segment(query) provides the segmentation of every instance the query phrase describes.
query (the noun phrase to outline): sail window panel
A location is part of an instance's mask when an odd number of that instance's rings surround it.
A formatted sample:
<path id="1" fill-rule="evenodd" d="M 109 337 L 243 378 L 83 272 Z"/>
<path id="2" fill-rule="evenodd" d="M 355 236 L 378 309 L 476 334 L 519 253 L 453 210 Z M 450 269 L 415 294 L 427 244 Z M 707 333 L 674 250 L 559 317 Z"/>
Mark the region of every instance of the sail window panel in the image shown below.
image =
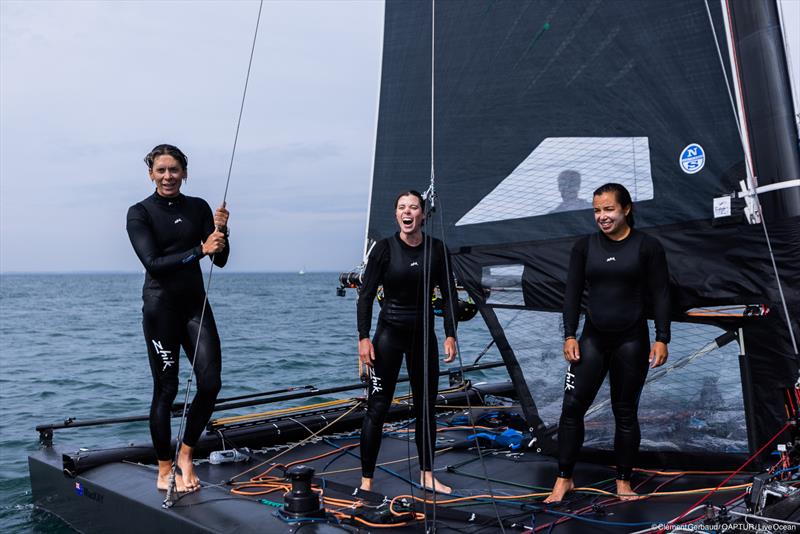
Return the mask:
<path id="1" fill-rule="evenodd" d="M 458 221 L 455 226 L 533 217 L 552 213 L 591 209 L 592 192 L 600 186 L 611 181 L 626 185 L 635 201 L 652 200 L 654 192 L 647 137 L 564 137 L 560 138 L 546 138 L 505 178 Z"/>

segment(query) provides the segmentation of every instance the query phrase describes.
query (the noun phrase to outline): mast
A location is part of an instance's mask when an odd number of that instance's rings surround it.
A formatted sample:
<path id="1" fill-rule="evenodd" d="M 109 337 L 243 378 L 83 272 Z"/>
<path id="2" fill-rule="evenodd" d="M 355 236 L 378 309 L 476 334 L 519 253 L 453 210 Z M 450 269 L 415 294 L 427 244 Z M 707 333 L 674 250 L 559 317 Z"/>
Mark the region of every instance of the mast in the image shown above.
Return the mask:
<path id="1" fill-rule="evenodd" d="M 745 153 L 749 183 L 748 188 L 772 186 L 777 188 L 758 195 L 760 221 L 763 226 L 771 256 L 767 226 L 779 229 L 794 224 L 790 219 L 800 217 L 800 188 L 796 185 L 800 174 L 800 152 L 789 76 L 778 9 L 776 1 L 722 0 L 722 9 L 726 27 L 743 146 Z M 777 315 L 744 326 L 740 331 L 740 364 L 749 446 L 752 452 L 785 422 L 780 387 L 791 388 L 798 375 L 798 356 L 793 330 L 798 328 L 797 310 L 800 306 L 796 298 L 786 298 L 781 288 L 780 270 L 787 270 L 787 264 L 779 269 L 773 256 L 773 267 L 785 317 L 779 319 Z M 746 352 L 743 343 L 748 337 L 751 341 Z"/>
<path id="2" fill-rule="evenodd" d="M 751 157 L 752 171 L 759 187 L 800 178 L 800 150 L 798 146 L 798 131 L 795 123 L 790 83 L 778 9 L 775 0 L 754 1 L 750 0 L 723 0 L 724 15 L 729 23 L 732 40 L 734 69 L 732 73 L 740 102 L 740 120 Z M 788 187 L 759 196 L 765 221 L 770 222 L 800 215 L 800 187 Z"/>

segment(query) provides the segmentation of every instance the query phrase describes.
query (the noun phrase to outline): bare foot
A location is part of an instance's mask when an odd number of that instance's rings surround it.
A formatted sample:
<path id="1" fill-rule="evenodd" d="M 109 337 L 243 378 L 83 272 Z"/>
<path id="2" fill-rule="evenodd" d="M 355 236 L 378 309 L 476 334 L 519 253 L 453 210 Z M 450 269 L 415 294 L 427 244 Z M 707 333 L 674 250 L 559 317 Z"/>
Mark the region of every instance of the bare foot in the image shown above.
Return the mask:
<path id="1" fill-rule="evenodd" d="M 360 489 L 363 490 L 368 491 L 372 491 L 372 485 L 373 479 L 371 478 L 362 477 L 361 482 Z"/>
<path id="2" fill-rule="evenodd" d="M 159 461 L 159 472 L 157 478 L 157 490 L 165 491 L 169 489 L 172 466 L 172 461 L 166 460 L 168 461 Z M 177 492 L 184 493 L 188 491 L 183 481 L 182 477 L 176 474 L 175 483 Z"/>
<path id="3" fill-rule="evenodd" d="M 195 473 L 192 458 L 193 452 L 193 448 L 181 443 L 178 455 L 177 465 L 180 470 L 183 483 L 186 488 L 186 491 L 194 491 L 200 488 L 200 480 Z"/>
<path id="4" fill-rule="evenodd" d="M 420 477 L 420 485 L 425 489 L 439 493 L 446 494 L 452 494 L 452 488 L 443 484 L 436 479 L 431 471 L 422 471 Z"/>
<path id="5" fill-rule="evenodd" d="M 617 496 L 620 500 L 625 501 L 632 501 L 642 499 L 646 497 L 635 493 L 631 486 L 630 481 L 617 479 L 616 482 L 617 492 Z"/>
<path id="6" fill-rule="evenodd" d="M 566 494 L 574 489 L 574 484 L 572 478 L 567 478 L 557 477 L 555 484 L 551 493 L 543 502 L 546 503 L 556 503 L 562 501 Z"/>

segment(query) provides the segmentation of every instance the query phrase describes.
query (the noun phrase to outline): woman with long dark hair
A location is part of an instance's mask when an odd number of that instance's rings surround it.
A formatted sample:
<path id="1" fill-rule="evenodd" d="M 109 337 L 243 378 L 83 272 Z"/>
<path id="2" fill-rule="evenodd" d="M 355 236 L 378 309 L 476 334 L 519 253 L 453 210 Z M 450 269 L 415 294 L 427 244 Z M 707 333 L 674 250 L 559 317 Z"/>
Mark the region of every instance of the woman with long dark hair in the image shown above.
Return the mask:
<path id="1" fill-rule="evenodd" d="M 360 360 L 372 369 L 368 387 L 368 408 L 363 422 L 361 438 L 362 489 L 371 490 L 386 415 L 391 404 L 404 355 L 412 390 L 415 419 L 415 439 L 421 473 L 419 482 L 423 487 L 444 493 L 450 493 L 451 489 L 433 478 L 432 468 L 436 437 L 435 405 L 438 389 L 438 349 L 433 327 L 432 295 L 425 289 L 424 270 L 430 268 L 429 291 L 438 284 L 444 302 L 445 362 L 449 363 L 456 358 L 455 327 L 450 302 L 456 295 L 452 277 L 447 265 L 445 248 L 442 242 L 424 234 L 422 230 L 425 203 L 421 193 L 412 190 L 401 193 L 395 201 L 395 216 L 399 229 L 397 233 L 378 242 L 370 253 L 359 296 L 357 310 Z M 370 340 L 373 302 L 382 283 L 384 298 L 374 337 Z M 425 367 L 426 337 L 428 359 Z"/>
<path id="2" fill-rule="evenodd" d="M 624 501 L 639 498 L 632 490 L 630 481 L 640 442 L 640 431 L 637 413 L 639 398 L 650 366 L 657 367 L 667 361 L 670 336 L 670 308 L 667 263 L 663 248 L 658 240 L 634 229 L 633 203 L 627 189 L 620 184 L 608 183 L 597 189 L 593 196 L 594 217 L 600 231 L 578 240 L 573 247 L 570 259 L 563 315 L 565 335 L 564 356 L 570 365 L 566 375 L 564 397 L 558 433 L 558 477 L 551 494 L 544 502 L 559 502 L 573 488 L 573 471 L 584 437 L 584 416 L 594 399 L 605 377 L 609 373 L 611 402 L 616 424 L 615 439 L 617 496 Z M 655 317 L 656 337 L 651 347 L 645 309 L 648 302 L 652 305 Z M 585 287 L 588 291 L 586 316 L 580 340 L 576 339 L 582 297 Z"/>
<path id="3" fill-rule="evenodd" d="M 197 390 L 185 422 L 185 430 L 176 461 L 182 475 L 176 478 L 176 489 L 181 492 L 197 490 L 200 482 L 193 469 L 193 449 L 212 413 L 221 384 L 221 347 L 211 307 L 205 300 L 205 291 L 199 261 L 209 255 L 217 267 L 224 267 L 230 254 L 227 225 L 229 214 L 223 203 L 214 214 L 203 199 L 182 195 L 180 190 L 187 177 L 188 159 L 176 146 L 164 144 L 155 147 L 145 158 L 149 176 L 155 185 L 155 193 L 129 208 L 127 216 L 127 231 L 134 249 L 146 271 L 143 293 L 143 328 L 154 386 L 150 412 L 150 430 L 158 461 L 157 489 L 167 490 L 173 463 L 173 454 L 171 448 L 171 427 L 172 405 L 179 389 L 178 376 L 179 351 L 182 346 L 188 358 L 195 357 L 194 366 Z"/>

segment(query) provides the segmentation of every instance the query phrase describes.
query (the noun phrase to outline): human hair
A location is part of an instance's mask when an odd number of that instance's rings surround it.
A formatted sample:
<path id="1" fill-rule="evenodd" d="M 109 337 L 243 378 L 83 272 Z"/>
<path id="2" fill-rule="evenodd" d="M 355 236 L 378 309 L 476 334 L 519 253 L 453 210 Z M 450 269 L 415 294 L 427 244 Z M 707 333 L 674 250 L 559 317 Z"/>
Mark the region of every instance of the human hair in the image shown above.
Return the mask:
<path id="1" fill-rule="evenodd" d="M 413 190 L 407 190 L 397 195 L 394 205 L 395 209 L 396 209 L 400 198 L 404 196 L 412 195 L 418 198 L 420 203 L 420 206 L 424 213 L 425 205 L 425 200 L 420 192 Z"/>
<path id="2" fill-rule="evenodd" d="M 156 146 L 145 156 L 144 161 L 151 171 L 153 168 L 154 162 L 157 157 L 163 155 L 169 155 L 176 159 L 182 166 L 184 171 L 186 171 L 188 167 L 188 159 L 184 153 L 180 149 L 173 145 L 167 144 L 160 144 Z"/>
<path id="3" fill-rule="evenodd" d="M 614 193 L 617 202 L 624 208 L 629 207 L 630 209 L 626 217 L 626 221 L 629 227 L 633 228 L 635 223 L 634 218 L 634 206 L 629 191 L 622 185 L 618 183 L 606 183 L 595 190 L 592 196 L 598 196 L 607 193 Z"/>

